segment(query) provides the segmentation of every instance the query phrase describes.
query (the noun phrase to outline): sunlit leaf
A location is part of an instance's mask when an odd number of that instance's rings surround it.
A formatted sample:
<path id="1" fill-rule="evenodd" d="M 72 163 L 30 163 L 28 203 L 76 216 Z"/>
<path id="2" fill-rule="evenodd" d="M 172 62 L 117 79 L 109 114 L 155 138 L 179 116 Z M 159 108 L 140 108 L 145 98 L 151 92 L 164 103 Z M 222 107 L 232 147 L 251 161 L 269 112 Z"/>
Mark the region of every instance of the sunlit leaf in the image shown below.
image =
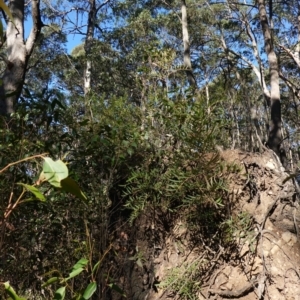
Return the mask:
<path id="1" fill-rule="evenodd" d="M 53 300 L 63 300 L 65 298 L 66 288 L 67 287 L 62 287 L 58 289 L 55 293 Z"/>
<path id="2" fill-rule="evenodd" d="M 59 277 L 53 277 L 48 280 L 43 285 L 42 283 L 42 287 L 45 287 L 52 284 L 53 283 L 58 281 L 59 279 Z"/>
<path id="3" fill-rule="evenodd" d="M 141 260 L 139 257 L 139 260 L 138 258 L 136 262 L 139 267 L 143 268 L 143 265 Z"/>
<path id="4" fill-rule="evenodd" d="M 6 291 L 12 300 L 26 300 L 26 298 L 20 297 L 19 297 L 15 291 L 11 286 L 9 282 L 5 282 L 4 285 L 4 287 Z"/>
<path id="5" fill-rule="evenodd" d="M 44 158 L 43 170 L 43 174 L 45 178 L 50 184 L 56 187 L 61 187 L 60 182 L 64 179 L 68 177 L 68 169 L 65 163 L 60 160 L 54 161 L 51 158 L 48 157 Z"/>
<path id="6" fill-rule="evenodd" d="M 72 270 L 75 270 L 79 268 L 85 267 L 88 263 L 89 262 L 86 258 L 82 258 L 73 266 Z"/>
<path id="7" fill-rule="evenodd" d="M 85 290 L 81 299 L 88 300 L 86 299 L 90 299 L 95 292 L 97 288 L 97 284 L 94 282 L 92 283 L 90 283 Z"/>
<path id="8" fill-rule="evenodd" d="M 81 273 L 81 272 L 85 269 L 81 267 L 79 268 L 78 268 L 71 272 L 67 278 L 64 280 L 68 280 L 75 277 Z"/>
<path id="9" fill-rule="evenodd" d="M 41 201 L 46 201 L 46 198 L 44 196 L 36 187 L 29 185 L 21 183 L 17 183 L 22 186 L 28 191 L 35 195 L 35 197 Z"/>

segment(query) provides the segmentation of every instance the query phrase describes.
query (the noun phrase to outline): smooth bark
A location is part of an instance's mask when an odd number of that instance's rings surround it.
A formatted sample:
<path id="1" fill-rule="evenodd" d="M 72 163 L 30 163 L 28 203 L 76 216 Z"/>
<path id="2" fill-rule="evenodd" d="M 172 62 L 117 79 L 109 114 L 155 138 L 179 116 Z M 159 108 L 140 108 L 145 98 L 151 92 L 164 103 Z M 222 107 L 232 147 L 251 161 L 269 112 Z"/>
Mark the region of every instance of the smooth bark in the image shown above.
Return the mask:
<path id="1" fill-rule="evenodd" d="M 280 145 L 282 141 L 281 126 L 282 128 L 281 113 L 280 93 L 279 80 L 279 67 L 277 57 L 274 48 L 271 30 L 269 24 L 265 4 L 265 0 L 258 0 L 258 4 L 260 20 L 261 25 L 264 38 L 265 49 L 268 59 L 270 75 L 270 96 L 271 116 L 268 141 L 267 144 L 277 155 L 280 155 Z"/>
<path id="2" fill-rule="evenodd" d="M 89 112 L 90 118 L 93 119 L 93 115 L 92 110 L 90 105 L 89 96 L 88 98 L 91 88 L 91 75 L 92 67 L 91 54 L 95 28 L 96 14 L 97 13 L 96 6 L 96 1 L 94 0 L 89 0 L 90 6 L 89 14 L 88 15 L 87 32 L 84 46 L 86 57 L 86 62 L 84 70 L 84 86 L 85 108 L 85 113 Z"/>
<path id="3" fill-rule="evenodd" d="M 40 33 L 42 25 L 40 14 L 40 0 L 31 0 L 32 6 L 31 13 L 33 22 L 33 26 L 26 43 L 24 39 L 24 0 L 10 0 L 9 5 L 10 10 L 14 19 L 14 24 L 9 20 L 7 25 L 6 36 L 6 67 L 2 76 L 0 88 L 0 114 L 5 115 L 13 113 L 22 90 L 26 73 L 28 61 L 31 55 L 37 38 Z"/>
<path id="4" fill-rule="evenodd" d="M 96 19 L 98 11 L 110 1 L 111 0 L 107 0 L 97 7 L 96 2 L 96 0 L 89 0 L 90 5 L 87 23 L 87 30 L 85 42 L 84 46 L 86 57 L 86 62 L 84 72 L 84 87 L 85 107 L 85 111 L 89 110 L 90 117 L 93 118 L 93 115 L 90 103 L 89 96 L 91 90 L 92 70 L 92 62 L 91 58 L 94 36 L 94 35 L 96 24 Z"/>
<path id="5" fill-rule="evenodd" d="M 196 87 L 196 81 L 193 73 L 191 61 L 190 49 L 190 45 L 188 29 L 187 12 L 186 0 L 182 0 L 181 2 L 181 6 L 182 20 L 181 19 L 182 27 L 183 42 L 184 50 L 184 65 L 187 69 L 186 72 L 190 86 L 195 87 Z"/>
<path id="6" fill-rule="evenodd" d="M 88 17 L 87 32 L 84 47 L 86 55 L 86 63 L 84 73 L 84 93 L 85 97 L 87 96 L 90 91 L 91 87 L 91 72 L 92 64 L 90 56 L 91 54 L 92 46 L 94 35 L 95 26 L 96 14 L 97 10 L 96 9 L 96 1 L 94 0 L 89 0 L 90 6 Z"/>

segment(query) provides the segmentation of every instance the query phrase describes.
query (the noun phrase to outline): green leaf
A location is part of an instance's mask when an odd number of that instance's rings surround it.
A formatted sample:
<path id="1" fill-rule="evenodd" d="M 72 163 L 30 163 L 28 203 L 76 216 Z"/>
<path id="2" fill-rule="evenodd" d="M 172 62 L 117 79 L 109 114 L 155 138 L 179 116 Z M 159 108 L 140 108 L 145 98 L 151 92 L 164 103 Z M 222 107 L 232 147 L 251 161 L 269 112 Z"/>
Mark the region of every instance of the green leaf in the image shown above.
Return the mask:
<path id="1" fill-rule="evenodd" d="M 97 284 L 94 282 L 92 283 L 90 283 L 85 290 L 81 299 L 88 300 L 86 299 L 90 299 L 95 292 L 97 288 Z"/>
<path id="2" fill-rule="evenodd" d="M 134 153 L 134 150 L 131 148 L 129 148 L 128 147 L 127 152 L 130 156 Z"/>
<path id="3" fill-rule="evenodd" d="M 39 178 L 36 184 L 39 185 L 45 181 L 47 180 L 43 171 L 40 173 L 40 174 Z"/>
<path id="4" fill-rule="evenodd" d="M 8 15 L 12 22 L 13 22 L 13 17 L 8 7 L 4 2 L 3 0 L 0 0 L 0 8 Z"/>
<path id="5" fill-rule="evenodd" d="M 26 298 L 19 297 L 9 283 L 10 282 L 5 282 L 4 285 L 4 287 L 6 291 L 9 295 L 12 300 L 26 300 Z"/>
<path id="6" fill-rule="evenodd" d="M 22 186 L 28 191 L 35 195 L 35 197 L 41 201 L 45 202 L 46 200 L 46 198 L 44 196 L 36 187 L 29 185 L 21 183 L 19 183 L 17 184 Z"/>
<path id="7" fill-rule="evenodd" d="M 141 259 L 139 257 L 136 262 L 139 267 L 142 268 L 143 268 L 143 264 Z"/>
<path id="8" fill-rule="evenodd" d="M 60 183 L 61 184 L 61 188 L 65 191 L 70 193 L 82 200 L 87 200 L 87 198 L 81 190 L 77 182 L 72 179 L 68 177 L 68 178 L 63 179 Z"/>
<path id="9" fill-rule="evenodd" d="M 65 298 L 66 288 L 67 287 L 62 287 L 58 289 L 55 293 L 53 300 L 63 300 Z"/>
<path id="10" fill-rule="evenodd" d="M 42 287 L 45 287 L 59 280 L 59 277 L 53 277 L 51 278 L 46 282 L 42 284 Z"/>
<path id="11" fill-rule="evenodd" d="M 73 266 L 71 273 L 70 273 L 68 278 L 67 278 L 64 280 L 68 280 L 76 276 L 81 273 L 84 269 L 84 268 L 88 263 L 90 261 L 86 260 L 88 259 L 82 258 Z"/>
<path id="12" fill-rule="evenodd" d="M 68 177 L 68 169 L 65 163 L 60 160 L 54 161 L 51 158 L 47 157 L 45 159 L 44 157 L 43 172 L 44 178 L 52 185 L 56 187 L 61 187 L 60 182 L 64 179 Z"/>
<path id="13" fill-rule="evenodd" d="M 77 300 L 81 300 L 82 298 L 82 294 L 80 293 L 76 295 L 76 299 L 75 297 L 71 299 Z"/>
<path id="14" fill-rule="evenodd" d="M 78 275 L 85 269 L 81 267 L 79 268 L 78 268 L 70 273 L 68 277 L 64 279 L 66 280 L 66 281 L 77 276 Z"/>
<path id="15" fill-rule="evenodd" d="M 90 122 L 89 119 L 86 119 L 84 120 L 80 122 L 79 121 L 79 125 L 84 126 L 88 124 Z"/>
<path id="16" fill-rule="evenodd" d="M 93 275 L 94 273 L 97 269 L 100 263 L 100 261 L 98 261 L 94 266 L 92 270 Z"/>
<path id="17" fill-rule="evenodd" d="M 72 271 L 77 269 L 80 268 L 85 267 L 88 263 L 89 262 L 86 258 L 82 258 L 72 267 Z"/>

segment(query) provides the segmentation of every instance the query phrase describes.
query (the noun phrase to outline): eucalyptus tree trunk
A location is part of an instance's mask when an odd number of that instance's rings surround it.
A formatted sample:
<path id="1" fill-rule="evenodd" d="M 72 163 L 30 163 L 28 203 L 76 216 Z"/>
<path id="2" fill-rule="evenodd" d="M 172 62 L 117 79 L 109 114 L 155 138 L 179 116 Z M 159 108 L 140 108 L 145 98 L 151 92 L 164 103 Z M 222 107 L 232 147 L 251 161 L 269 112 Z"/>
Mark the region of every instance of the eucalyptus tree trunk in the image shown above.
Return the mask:
<path id="1" fill-rule="evenodd" d="M 269 25 L 265 4 L 265 0 L 258 0 L 258 4 L 260 20 L 261 25 L 264 38 L 265 50 L 268 58 L 270 75 L 270 98 L 271 118 L 270 122 L 269 135 L 267 145 L 280 157 L 280 146 L 282 139 L 281 129 L 282 125 L 281 116 L 280 90 L 279 83 L 279 67 L 277 57 L 274 48 L 271 29 Z"/>
<path id="2" fill-rule="evenodd" d="M 298 42 L 296 48 L 296 57 L 298 62 L 300 62 L 300 4 L 298 1 L 297 10 L 297 21 L 298 37 Z M 300 63 L 298 64 L 299 66 L 300 64 Z"/>
<path id="3" fill-rule="evenodd" d="M 184 50 L 184 65 L 187 69 L 186 72 L 190 86 L 195 87 L 196 87 L 196 81 L 193 73 L 191 61 L 190 50 L 190 46 L 188 29 L 187 12 L 186 2 L 187 1 L 183 0 L 181 1 L 181 5 L 182 21 L 181 19 L 182 27 L 183 42 Z"/>
<path id="4" fill-rule="evenodd" d="M 289 49 L 289 48 L 282 44 L 278 44 L 280 48 L 284 50 L 288 56 L 292 59 L 299 69 L 300 69 L 300 4 L 297 0 L 297 4 L 293 6 L 291 3 L 291 7 L 293 7 L 297 6 L 297 16 L 296 20 L 298 32 L 297 33 L 297 43 L 294 47 Z M 293 99 L 296 95 L 299 101 L 300 97 L 300 93 L 299 90 L 297 83 L 296 84 L 281 73 L 280 74 L 280 78 L 284 81 L 294 94 Z M 298 112 L 296 110 L 296 116 L 298 116 Z M 296 109 L 298 105 L 295 105 Z"/>
<path id="5" fill-rule="evenodd" d="M 25 0 L 10 0 L 8 4 L 11 13 L 13 17 L 13 23 L 10 19 L 8 21 L 6 33 L 6 45 L 5 62 L 6 66 L 1 78 L 0 93 L 0 115 L 6 115 L 14 112 L 17 102 L 22 90 L 24 82 L 28 61 L 31 55 L 37 38 L 40 32 L 42 25 L 40 14 L 40 0 L 31 0 L 31 12 L 33 24 L 30 34 L 26 42 L 24 39 L 24 12 Z"/>
<path id="6" fill-rule="evenodd" d="M 90 8 L 88 16 L 87 25 L 87 32 L 84 46 L 86 57 L 86 62 L 84 72 L 84 87 L 85 107 L 85 111 L 89 110 L 90 114 L 91 118 L 92 116 L 92 112 L 88 98 L 89 93 L 91 89 L 91 75 L 92 63 L 91 58 L 92 46 L 94 37 L 95 25 L 97 11 L 96 6 L 96 0 L 89 0 Z"/>

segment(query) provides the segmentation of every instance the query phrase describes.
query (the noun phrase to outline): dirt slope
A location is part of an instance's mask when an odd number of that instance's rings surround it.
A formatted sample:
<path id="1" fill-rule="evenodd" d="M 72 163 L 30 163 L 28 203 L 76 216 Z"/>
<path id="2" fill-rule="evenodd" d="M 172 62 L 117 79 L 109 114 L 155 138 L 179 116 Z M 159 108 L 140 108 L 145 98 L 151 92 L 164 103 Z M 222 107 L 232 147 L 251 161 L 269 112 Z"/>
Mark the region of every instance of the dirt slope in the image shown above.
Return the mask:
<path id="1" fill-rule="evenodd" d="M 226 299 L 231 298 L 248 300 L 261 299 L 300 299 L 300 246 L 298 237 L 300 214 L 297 188 L 292 179 L 285 181 L 288 176 L 281 164 L 271 150 L 262 154 L 256 153 L 248 153 L 235 150 L 222 152 L 221 157 L 228 163 L 234 163 L 239 166 L 240 171 L 228 175 L 229 189 L 227 197 L 223 200 L 228 210 L 227 220 L 223 230 L 228 233 L 217 231 L 203 237 L 197 228 L 192 229 L 185 224 L 184 218 L 180 217 L 172 225 L 162 224 L 163 216 L 156 215 L 155 219 L 145 217 L 140 219 L 137 226 L 133 229 L 121 233 L 132 245 L 135 254 L 134 258 L 127 254 L 118 258 L 125 269 L 120 284 L 127 293 L 127 299 L 139 300 L 176 299 L 193 299 Z M 115 299 L 122 299 L 116 295 Z"/>
<path id="2" fill-rule="evenodd" d="M 230 261 L 221 265 L 215 272 L 208 289 L 203 294 L 202 299 L 222 299 L 226 298 L 253 299 L 300 299 L 300 280 L 299 272 L 300 262 L 299 257 L 300 253 L 298 235 L 299 213 L 297 188 L 292 180 L 284 181 L 289 177 L 275 155 L 270 151 L 263 154 L 244 153 L 237 151 L 231 152 L 223 152 L 223 156 L 226 161 L 235 161 L 242 165 L 246 177 L 246 181 L 239 176 L 232 178 L 230 189 L 232 196 L 232 201 L 236 203 L 235 212 L 246 212 L 253 217 L 254 238 L 250 239 L 237 239 L 237 259 L 240 263 L 236 265 L 236 261 Z"/>

